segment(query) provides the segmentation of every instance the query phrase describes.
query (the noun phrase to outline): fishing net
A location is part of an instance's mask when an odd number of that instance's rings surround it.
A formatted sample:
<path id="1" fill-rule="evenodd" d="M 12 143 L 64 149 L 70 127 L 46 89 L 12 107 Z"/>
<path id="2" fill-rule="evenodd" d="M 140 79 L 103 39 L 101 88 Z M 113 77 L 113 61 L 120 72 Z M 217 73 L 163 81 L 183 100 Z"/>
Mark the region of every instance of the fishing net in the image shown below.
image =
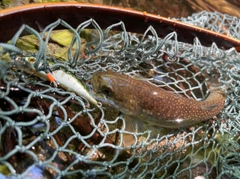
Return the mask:
<path id="1" fill-rule="evenodd" d="M 239 152 L 240 146 L 239 134 L 240 128 L 239 103 L 240 57 L 237 51 L 233 48 L 226 50 L 219 49 L 214 43 L 209 47 L 203 47 L 197 38 L 190 44 L 179 42 L 176 32 L 172 32 L 163 38 L 159 38 L 155 30 L 150 26 L 143 34 L 129 33 L 123 22 L 116 23 L 103 30 L 93 18 L 81 23 L 75 30 L 67 22 L 60 20 L 48 25 L 41 33 L 24 24 L 8 43 L 1 43 L 0 77 L 1 81 L 0 100 L 0 133 L 1 137 L 0 156 L 0 163 L 1 177 L 12 178 L 194 178 L 198 176 L 205 178 L 239 178 L 240 174 Z M 94 105 L 86 98 L 41 77 L 40 72 L 53 72 L 60 69 L 66 74 L 72 74 L 67 80 L 77 79 L 91 95 L 95 95 L 90 80 L 94 72 L 111 70 L 133 76 L 137 75 L 160 88 L 174 92 L 187 98 L 192 98 L 199 101 L 205 99 L 209 93 L 211 87 L 216 83 L 226 94 L 225 107 L 218 115 L 208 120 L 194 125 L 172 129 L 167 129 L 153 126 L 143 131 L 134 132 L 125 130 L 126 123 L 123 115 L 115 108 L 110 105 L 103 104 Z M 239 19 L 219 13 L 202 12 L 180 20 L 237 38 L 239 38 Z M 124 134 L 132 135 L 134 139 L 130 145 L 125 145 L 123 139 Z M 55 28 L 60 25 L 64 26 L 68 30 L 56 32 Z M 122 31 L 116 31 L 115 27 L 121 27 Z M 129 95 L 123 91 L 121 95 Z M 89 26 L 95 27 L 90 31 Z M 57 39 L 62 39 L 61 44 Z"/>

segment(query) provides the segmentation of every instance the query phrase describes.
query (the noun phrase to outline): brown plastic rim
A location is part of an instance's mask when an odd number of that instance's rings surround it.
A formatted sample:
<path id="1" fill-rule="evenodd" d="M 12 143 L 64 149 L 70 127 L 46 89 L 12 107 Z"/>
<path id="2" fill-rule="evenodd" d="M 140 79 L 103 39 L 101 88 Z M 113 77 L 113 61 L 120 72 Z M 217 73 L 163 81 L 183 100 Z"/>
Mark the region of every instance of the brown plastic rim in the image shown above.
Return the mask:
<path id="1" fill-rule="evenodd" d="M 208 30 L 174 20 L 169 19 L 164 17 L 138 11 L 116 7 L 101 5 L 78 3 L 72 3 L 68 2 L 66 3 L 51 3 L 31 4 L 12 8 L 6 9 L 0 11 L 0 42 L 4 42 L 10 40 L 20 27 L 22 24 L 26 24 L 39 31 L 39 26 L 43 28 L 58 19 L 62 19 L 75 28 L 82 22 L 91 18 L 95 19 L 102 29 L 103 29 L 114 23 L 121 21 L 125 23 L 127 31 L 131 32 L 142 33 L 151 25 L 156 31 L 159 37 L 163 37 L 175 30 L 178 34 L 178 40 L 184 42 L 192 44 L 195 37 L 198 37 L 202 45 L 209 46 L 214 42 L 218 45 L 219 48 L 227 49 L 234 47 L 240 52 L 240 40 L 236 39 Z"/>

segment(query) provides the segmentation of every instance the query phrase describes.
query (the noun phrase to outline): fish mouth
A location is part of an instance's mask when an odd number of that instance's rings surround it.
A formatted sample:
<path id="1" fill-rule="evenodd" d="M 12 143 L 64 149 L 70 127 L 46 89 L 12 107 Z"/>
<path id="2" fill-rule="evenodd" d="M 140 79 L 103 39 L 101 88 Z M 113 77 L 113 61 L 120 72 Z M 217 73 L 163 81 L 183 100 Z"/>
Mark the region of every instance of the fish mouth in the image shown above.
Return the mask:
<path id="1" fill-rule="evenodd" d="M 97 90 L 96 82 L 94 78 L 93 77 L 90 81 L 92 86 L 92 88 L 94 92 L 95 95 L 96 93 L 96 88 Z"/>
<path id="2" fill-rule="evenodd" d="M 108 99 L 105 95 L 101 93 L 96 93 L 94 90 L 90 93 L 92 93 L 92 95 L 96 100 L 104 105 L 109 105 L 114 107 L 117 108 L 119 107 L 114 103 L 116 102 L 114 102 L 110 99 Z"/>

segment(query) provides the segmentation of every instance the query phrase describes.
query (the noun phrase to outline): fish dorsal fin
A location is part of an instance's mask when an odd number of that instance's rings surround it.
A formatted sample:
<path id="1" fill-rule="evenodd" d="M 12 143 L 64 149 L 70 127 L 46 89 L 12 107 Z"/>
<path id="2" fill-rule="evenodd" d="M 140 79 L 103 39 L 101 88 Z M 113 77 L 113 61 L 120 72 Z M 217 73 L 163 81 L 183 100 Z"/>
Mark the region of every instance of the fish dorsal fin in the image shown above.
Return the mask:
<path id="1" fill-rule="evenodd" d="M 217 106 L 218 108 L 220 104 L 213 104 L 211 105 L 205 105 L 201 107 L 203 110 L 211 111 L 215 109 Z"/>
<path id="2" fill-rule="evenodd" d="M 147 81 L 148 80 L 139 74 L 134 74 L 132 77 L 132 78 L 143 81 Z"/>

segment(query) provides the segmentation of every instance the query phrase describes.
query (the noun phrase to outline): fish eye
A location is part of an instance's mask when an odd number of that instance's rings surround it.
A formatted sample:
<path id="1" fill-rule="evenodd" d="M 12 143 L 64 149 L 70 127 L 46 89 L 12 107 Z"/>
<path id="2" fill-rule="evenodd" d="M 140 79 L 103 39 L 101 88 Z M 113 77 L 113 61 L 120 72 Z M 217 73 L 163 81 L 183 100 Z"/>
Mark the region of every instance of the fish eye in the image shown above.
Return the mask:
<path id="1" fill-rule="evenodd" d="M 111 95 L 113 93 L 113 89 L 111 87 L 103 85 L 105 86 L 102 87 L 102 91 L 101 89 L 102 93 L 103 93 L 107 96 Z"/>

